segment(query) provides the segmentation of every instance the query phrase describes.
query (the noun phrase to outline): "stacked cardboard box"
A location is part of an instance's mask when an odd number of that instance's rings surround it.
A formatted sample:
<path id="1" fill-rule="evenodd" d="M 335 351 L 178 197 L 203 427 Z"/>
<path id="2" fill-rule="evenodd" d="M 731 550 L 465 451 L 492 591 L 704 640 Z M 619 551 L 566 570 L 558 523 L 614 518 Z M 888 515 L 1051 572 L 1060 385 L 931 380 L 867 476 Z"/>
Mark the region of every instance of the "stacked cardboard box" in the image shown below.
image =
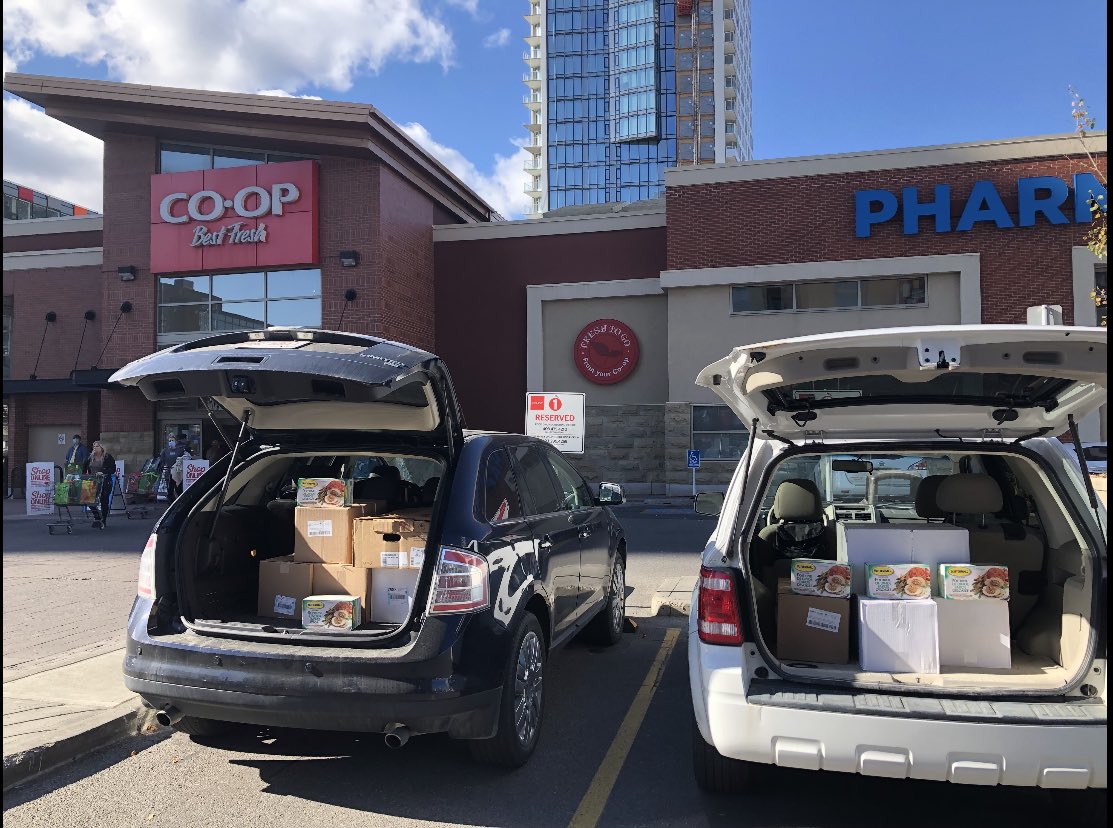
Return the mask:
<path id="1" fill-rule="evenodd" d="M 357 519 L 354 526 L 354 562 L 357 567 L 366 567 L 372 574 L 371 620 L 382 623 L 400 623 L 410 616 L 417 584 L 424 561 L 429 532 L 430 509 L 420 508 L 389 514 Z"/>
<path id="2" fill-rule="evenodd" d="M 822 595 L 802 594 L 793 591 L 792 582 L 788 579 L 779 579 L 778 584 L 777 607 L 777 656 L 781 661 L 792 662 L 843 664 L 849 662 L 849 635 L 851 603 L 849 592 L 842 597 L 826 597 Z"/>

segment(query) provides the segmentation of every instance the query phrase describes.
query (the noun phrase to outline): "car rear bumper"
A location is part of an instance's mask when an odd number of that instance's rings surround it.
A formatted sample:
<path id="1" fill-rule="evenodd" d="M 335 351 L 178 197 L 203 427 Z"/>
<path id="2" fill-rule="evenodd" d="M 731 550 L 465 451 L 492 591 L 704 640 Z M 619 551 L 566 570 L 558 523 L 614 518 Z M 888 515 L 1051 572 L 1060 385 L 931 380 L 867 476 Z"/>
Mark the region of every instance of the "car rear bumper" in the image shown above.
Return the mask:
<path id="1" fill-rule="evenodd" d="M 125 686 L 138 694 L 149 707 L 158 710 L 174 707 L 186 716 L 275 727 L 379 733 L 394 723 L 406 725 L 413 734 L 445 733 L 454 738 L 491 738 L 495 733 L 501 698 L 501 688 L 447 698 L 417 698 L 397 696 L 323 693 L 298 696 L 256 693 L 182 685 L 125 676 Z"/>
<path id="2" fill-rule="evenodd" d="M 702 646 L 695 637 L 690 643 L 690 675 L 697 722 L 703 737 L 725 757 L 805 770 L 828 770 L 888 778 L 948 781 L 964 784 L 1001 785 L 1072 789 L 1107 787 L 1107 726 L 1103 723 L 1038 725 L 941 720 L 882 715 L 867 715 L 757 704 L 748 701 L 743 681 L 740 651 L 731 656 L 709 655 L 706 651 L 731 649 Z"/>

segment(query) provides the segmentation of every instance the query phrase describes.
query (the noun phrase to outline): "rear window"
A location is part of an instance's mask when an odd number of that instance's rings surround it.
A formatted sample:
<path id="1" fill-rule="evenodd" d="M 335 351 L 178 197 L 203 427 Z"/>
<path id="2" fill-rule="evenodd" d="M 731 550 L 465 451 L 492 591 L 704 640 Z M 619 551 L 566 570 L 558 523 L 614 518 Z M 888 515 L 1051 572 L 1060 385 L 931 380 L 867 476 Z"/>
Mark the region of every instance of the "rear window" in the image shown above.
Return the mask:
<path id="1" fill-rule="evenodd" d="M 546 514 L 560 511 L 563 507 L 563 494 L 559 492 L 547 466 L 545 459 L 537 448 L 527 446 L 518 446 L 515 452 L 522 475 L 522 481 L 527 491 L 535 514 Z"/>
<path id="2" fill-rule="evenodd" d="M 1090 447 L 1084 447 L 1083 452 L 1084 457 L 1089 461 L 1107 461 L 1107 446 L 1092 446 Z"/>

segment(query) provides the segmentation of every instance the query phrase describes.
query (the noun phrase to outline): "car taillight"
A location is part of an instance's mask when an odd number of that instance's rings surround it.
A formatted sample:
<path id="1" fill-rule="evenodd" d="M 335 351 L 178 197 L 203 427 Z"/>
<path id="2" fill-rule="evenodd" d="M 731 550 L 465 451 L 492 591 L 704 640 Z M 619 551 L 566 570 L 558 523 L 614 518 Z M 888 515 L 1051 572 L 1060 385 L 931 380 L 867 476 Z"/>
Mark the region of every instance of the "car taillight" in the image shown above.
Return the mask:
<path id="1" fill-rule="evenodd" d="M 732 572 L 725 570 L 716 570 L 703 567 L 700 572 L 700 580 L 698 598 L 698 636 L 703 643 L 726 645 L 740 645 L 742 640 L 740 612 Z"/>
<path id="2" fill-rule="evenodd" d="M 480 611 L 489 607 L 489 566 L 486 558 L 477 554 L 449 547 L 442 547 L 440 553 L 435 573 L 429 614 L 442 614 Z"/>
<path id="3" fill-rule="evenodd" d="M 152 534 L 148 540 L 141 555 L 137 588 L 137 593 L 140 598 L 155 600 L 155 552 L 157 544 L 157 535 Z"/>

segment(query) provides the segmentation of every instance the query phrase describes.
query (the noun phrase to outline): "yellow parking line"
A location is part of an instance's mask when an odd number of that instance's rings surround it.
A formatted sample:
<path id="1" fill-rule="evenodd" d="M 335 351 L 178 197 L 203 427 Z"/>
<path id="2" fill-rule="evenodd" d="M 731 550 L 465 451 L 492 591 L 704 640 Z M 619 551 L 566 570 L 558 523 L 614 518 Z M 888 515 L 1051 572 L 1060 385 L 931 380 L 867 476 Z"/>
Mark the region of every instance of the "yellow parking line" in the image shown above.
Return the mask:
<path id="1" fill-rule="evenodd" d="M 622 767 L 643 721 L 653 696 L 659 685 L 667 662 L 679 637 L 679 629 L 673 628 L 667 630 L 656 657 L 631 705 L 594 778 L 569 824 L 569 828 L 592 828 L 598 823 Z"/>

